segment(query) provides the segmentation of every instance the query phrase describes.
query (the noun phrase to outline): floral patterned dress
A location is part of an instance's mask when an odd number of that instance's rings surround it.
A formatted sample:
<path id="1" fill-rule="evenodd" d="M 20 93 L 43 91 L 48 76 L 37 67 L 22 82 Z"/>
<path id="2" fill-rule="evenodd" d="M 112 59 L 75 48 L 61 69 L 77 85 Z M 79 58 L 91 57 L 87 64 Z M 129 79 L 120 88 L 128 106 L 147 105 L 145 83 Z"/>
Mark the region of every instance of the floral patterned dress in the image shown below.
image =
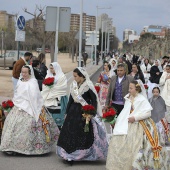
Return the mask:
<path id="1" fill-rule="evenodd" d="M 110 81 L 109 72 L 104 72 L 104 71 L 100 74 L 99 78 L 98 83 L 100 83 L 100 90 L 98 96 L 99 94 L 99 99 L 101 106 L 105 106 L 105 104 L 107 96 L 110 83 Z"/>
<path id="2" fill-rule="evenodd" d="M 170 168 L 170 160 L 166 149 L 164 140 L 159 132 L 156 127 L 156 125 L 151 118 L 149 118 L 142 121 L 132 123 L 128 123 L 128 131 L 127 135 L 114 135 L 111 140 L 109 144 L 108 154 L 106 168 L 108 170 L 169 170 Z M 158 146 L 154 147 L 152 146 L 147 134 L 145 130 L 144 131 L 144 124 L 146 129 L 147 128 L 152 137 L 155 138 L 156 134 L 158 136 L 157 141 L 158 139 Z M 158 160 L 154 159 L 155 153 L 159 154 L 157 159 Z M 131 107 L 131 113 L 133 109 L 133 107 Z M 155 151 L 158 149 L 158 152 Z"/>
<path id="3" fill-rule="evenodd" d="M 7 116 L 5 122 L 3 129 L 1 140 L 1 151 L 5 152 L 10 151 L 28 155 L 37 155 L 44 154 L 50 152 L 53 144 L 58 140 L 59 132 L 58 128 L 56 124 L 50 114 L 46 111 L 40 114 L 40 117 L 37 123 L 34 118 L 31 115 L 15 106 L 14 106 Z"/>

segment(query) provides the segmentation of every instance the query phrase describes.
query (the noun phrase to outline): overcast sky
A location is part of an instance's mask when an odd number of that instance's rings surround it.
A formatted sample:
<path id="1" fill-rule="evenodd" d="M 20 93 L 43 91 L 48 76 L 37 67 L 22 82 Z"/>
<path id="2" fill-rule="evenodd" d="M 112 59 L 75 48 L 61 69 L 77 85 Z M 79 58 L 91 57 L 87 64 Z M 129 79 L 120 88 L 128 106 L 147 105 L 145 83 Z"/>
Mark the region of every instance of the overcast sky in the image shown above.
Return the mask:
<path id="1" fill-rule="evenodd" d="M 100 9 L 98 13 L 99 15 L 103 13 L 108 13 L 109 17 L 113 18 L 113 23 L 116 27 L 118 39 L 122 40 L 123 36 L 123 30 L 127 28 L 136 30 L 139 35 L 143 27 L 151 24 L 158 25 L 169 25 L 170 21 L 170 0 L 83 0 L 83 11 L 89 15 L 96 15 L 96 6 L 103 7 L 107 7 L 105 8 L 111 7 L 111 9 Z M 23 12 L 23 8 L 27 8 L 28 11 L 33 12 L 35 11 L 35 5 L 42 6 L 48 6 L 71 7 L 71 13 L 80 13 L 80 4 L 81 0 L 0 0 L 0 10 L 5 10 L 9 13 L 13 14 L 18 13 L 23 16 L 27 19 L 31 18 L 31 16 Z"/>

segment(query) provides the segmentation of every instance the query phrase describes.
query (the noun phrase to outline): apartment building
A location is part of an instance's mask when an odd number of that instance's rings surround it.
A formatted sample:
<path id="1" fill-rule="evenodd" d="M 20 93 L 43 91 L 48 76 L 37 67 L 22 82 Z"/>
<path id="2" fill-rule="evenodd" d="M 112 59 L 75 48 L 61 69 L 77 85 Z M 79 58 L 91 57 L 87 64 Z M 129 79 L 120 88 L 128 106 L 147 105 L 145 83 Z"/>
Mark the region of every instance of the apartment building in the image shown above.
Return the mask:
<path id="1" fill-rule="evenodd" d="M 96 26 L 96 18 L 97 17 L 88 15 L 85 13 L 83 13 L 83 22 L 82 27 L 83 31 L 94 31 Z M 70 29 L 72 31 L 77 31 L 79 30 L 80 18 L 80 14 L 71 14 Z"/>
<path id="2" fill-rule="evenodd" d="M 11 31 L 14 30 L 15 26 L 15 15 L 9 14 L 8 15 L 7 11 L 0 11 L 0 29 L 7 29 Z"/>

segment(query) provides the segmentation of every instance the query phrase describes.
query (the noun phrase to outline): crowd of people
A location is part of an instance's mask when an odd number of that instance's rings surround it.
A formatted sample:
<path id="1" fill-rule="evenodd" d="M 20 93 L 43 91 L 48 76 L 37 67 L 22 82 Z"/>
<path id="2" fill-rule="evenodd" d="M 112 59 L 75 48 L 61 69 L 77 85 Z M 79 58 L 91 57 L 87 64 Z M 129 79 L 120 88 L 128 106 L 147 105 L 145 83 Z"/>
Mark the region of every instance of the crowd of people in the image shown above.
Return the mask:
<path id="1" fill-rule="evenodd" d="M 67 79 L 60 66 L 57 62 L 51 63 L 47 68 L 45 65 L 45 54 L 40 54 L 36 59 L 30 52 L 26 52 L 24 56 L 17 61 L 13 69 L 12 79 L 14 90 L 14 95 L 13 100 L 14 106 L 11 111 L 7 114 L 2 133 L 0 150 L 3 152 L 14 155 L 18 153 L 28 155 L 39 155 L 51 152 L 53 144 L 56 144 L 56 154 L 68 163 L 72 165 L 74 161 L 87 161 L 106 160 L 106 169 L 109 170 L 160 170 L 170 170 L 170 159 L 166 147 L 170 142 L 170 66 L 169 57 L 165 56 L 161 60 L 156 59 L 152 64 L 147 57 L 125 54 L 123 56 L 113 55 L 109 60 L 104 62 L 104 66 L 95 85 L 91 81 L 87 72 L 84 67 L 78 67 L 73 70 L 73 75 L 74 79 L 69 88 L 67 85 Z M 111 124 L 111 138 L 108 139 L 106 126 L 102 119 L 103 113 L 110 107 L 114 108 L 117 114 L 117 118 L 116 123 Z M 87 119 L 83 118 L 82 106 L 91 105 L 95 108 L 95 115 L 88 118 L 88 132 L 84 129 Z M 53 82 L 49 87 L 43 82 L 47 79 L 53 79 Z M 67 94 L 67 88 L 71 90 L 68 98 Z M 96 91 L 95 86 L 99 86 L 100 90 Z"/>

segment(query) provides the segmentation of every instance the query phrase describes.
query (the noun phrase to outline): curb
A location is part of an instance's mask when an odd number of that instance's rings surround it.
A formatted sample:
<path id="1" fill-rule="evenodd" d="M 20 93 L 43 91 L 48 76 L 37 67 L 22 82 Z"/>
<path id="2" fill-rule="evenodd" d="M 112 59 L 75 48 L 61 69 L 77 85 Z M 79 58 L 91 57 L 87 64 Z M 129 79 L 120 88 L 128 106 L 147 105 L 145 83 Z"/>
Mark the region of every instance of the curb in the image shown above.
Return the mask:
<path id="1" fill-rule="evenodd" d="M 90 80 L 91 78 L 96 72 L 104 66 L 102 65 L 98 68 L 96 69 L 98 70 L 95 70 L 90 76 L 89 74 Z"/>

